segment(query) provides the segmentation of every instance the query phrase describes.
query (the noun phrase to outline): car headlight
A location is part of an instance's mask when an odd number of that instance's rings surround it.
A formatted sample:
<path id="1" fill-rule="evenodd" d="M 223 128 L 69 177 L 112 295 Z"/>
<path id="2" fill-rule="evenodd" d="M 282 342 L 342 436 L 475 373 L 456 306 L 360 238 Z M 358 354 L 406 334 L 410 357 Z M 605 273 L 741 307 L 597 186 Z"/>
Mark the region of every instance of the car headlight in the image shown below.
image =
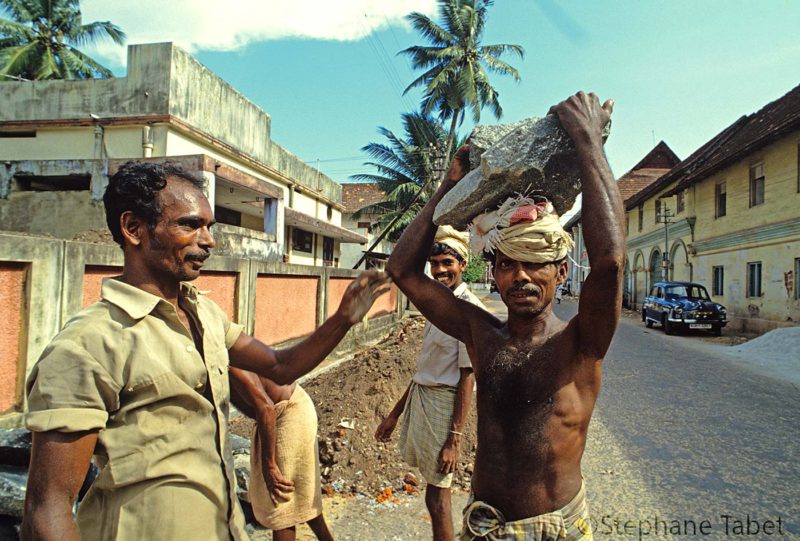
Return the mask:
<path id="1" fill-rule="evenodd" d="M 673 314 L 677 315 L 681 315 L 683 313 L 683 309 L 680 307 L 677 307 L 673 308 Z"/>

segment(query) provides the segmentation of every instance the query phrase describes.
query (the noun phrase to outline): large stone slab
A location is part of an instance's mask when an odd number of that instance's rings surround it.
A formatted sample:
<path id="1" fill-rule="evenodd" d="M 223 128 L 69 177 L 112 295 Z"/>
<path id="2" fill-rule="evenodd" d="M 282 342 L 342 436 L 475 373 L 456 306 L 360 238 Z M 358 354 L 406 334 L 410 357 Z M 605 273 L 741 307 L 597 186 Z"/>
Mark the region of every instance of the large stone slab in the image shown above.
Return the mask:
<path id="1" fill-rule="evenodd" d="M 434 221 L 438 225 L 447 224 L 463 229 L 478 214 L 498 207 L 508 196 L 518 193 L 543 195 L 549 199 L 558 213 L 562 214 L 571 208 L 582 187 L 575 146 L 555 115 L 548 115 L 542 118 L 534 117 L 507 125 L 477 126 L 470 137 L 470 165 L 472 170 L 448 193 L 436 207 Z M 604 135 L 608 135 L 610 124 L 606 127 Z"/>
<path id="2" fill-rule="evenodd" d="M 13 466 L 0 466 L 0 515 L 22 518 L 26 488 L 27 478 L 27 472 L 25 468 Z"/>
<path id="3" fill-rule="evenodd" d="M 0 429 L 0 464 L 27 467 L 30 458 L 31 440 L 31 435 L 29 431 L 23 428 L 15 429 Z"/>

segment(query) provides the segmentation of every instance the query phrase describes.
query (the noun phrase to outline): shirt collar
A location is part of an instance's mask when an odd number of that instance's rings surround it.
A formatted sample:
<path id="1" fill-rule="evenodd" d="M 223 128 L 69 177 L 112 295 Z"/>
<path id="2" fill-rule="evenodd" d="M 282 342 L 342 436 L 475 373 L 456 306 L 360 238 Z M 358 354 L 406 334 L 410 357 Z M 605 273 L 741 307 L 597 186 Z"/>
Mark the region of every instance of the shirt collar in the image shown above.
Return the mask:
<path id="1" fill-rule="evenodd" d="M 133 319 L 140 319 L 152 312 L 160 302 L 166 300 L 122 281 L 118 277 L 104 278 L 101 290 L 101 298 L 115 305 L 124 311 Z M 186 299 L 192 304 L 196 304 L 198 291 L 193 285 L 181 282 L 180 287 L 180 296 Z"/>
<path id="2" fill-rule="evenodd" d="M 454 296 L 459 296 L 464 293 L 467 288 L 467 283 L 462 281 L 453 292 Z"/>

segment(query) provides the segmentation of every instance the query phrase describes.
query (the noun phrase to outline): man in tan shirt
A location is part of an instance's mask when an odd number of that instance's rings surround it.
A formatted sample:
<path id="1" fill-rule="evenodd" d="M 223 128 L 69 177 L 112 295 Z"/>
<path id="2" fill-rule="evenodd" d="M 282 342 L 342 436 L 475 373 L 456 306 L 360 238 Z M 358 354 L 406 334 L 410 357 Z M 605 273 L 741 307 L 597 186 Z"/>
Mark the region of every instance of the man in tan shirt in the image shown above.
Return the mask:
<path id="1" fill-rule="evenodd" d="M 102 300 L 76 315 L 46 348 L 29 377 L 26 425 L 34 434 L 22 532 L 23 539 L 162 540 L 247 540 L 242 513 L 235 499 L 233 465 L 227 430 L 230 393 L 228 379 L 229 365 L 255 372 L 280 383 L 289 383 L 318 364 L 362 317 L 385 288 L 386 276 L 376 272 L 363 273 L 349 287 L 337 312 L 307 339 L 289 349 L 276 351 L 246 334 L 213 303 L 186 282 L 196 279 L 215 242 L 209 230 L 215 221 L 201 181 L 178 167 L 130 162 L 111 178 L 104 200 L 109 228 L 124 252 L 123 275 L 103 282 Z M 93 455 L 100 471 L 73 521 L 72 507 Z"/>

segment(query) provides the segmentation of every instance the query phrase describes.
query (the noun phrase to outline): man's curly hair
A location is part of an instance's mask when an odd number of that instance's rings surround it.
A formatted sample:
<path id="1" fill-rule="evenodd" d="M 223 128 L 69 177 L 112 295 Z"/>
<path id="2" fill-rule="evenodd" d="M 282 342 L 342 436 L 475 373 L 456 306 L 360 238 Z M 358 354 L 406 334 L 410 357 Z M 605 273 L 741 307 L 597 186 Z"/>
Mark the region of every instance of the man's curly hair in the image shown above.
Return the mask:
<path id="1" fill-rule="evenodd" d="M 193 175 L 178 164 L 168 163 L 162 164 L 130 161 L 122 165 L 110 179 L 103 197 L 106 215 L 106 222 L 115 242 L 124 248 L 124 240 L 120 225 L 120 216 L 127 210 L 145 220 L 152 232 L 162 212 L 158 193 L 166 187 L 168 177 L 175 177 L 190 183 L 202 191 L 205 187 L 205 181 Z"/>

